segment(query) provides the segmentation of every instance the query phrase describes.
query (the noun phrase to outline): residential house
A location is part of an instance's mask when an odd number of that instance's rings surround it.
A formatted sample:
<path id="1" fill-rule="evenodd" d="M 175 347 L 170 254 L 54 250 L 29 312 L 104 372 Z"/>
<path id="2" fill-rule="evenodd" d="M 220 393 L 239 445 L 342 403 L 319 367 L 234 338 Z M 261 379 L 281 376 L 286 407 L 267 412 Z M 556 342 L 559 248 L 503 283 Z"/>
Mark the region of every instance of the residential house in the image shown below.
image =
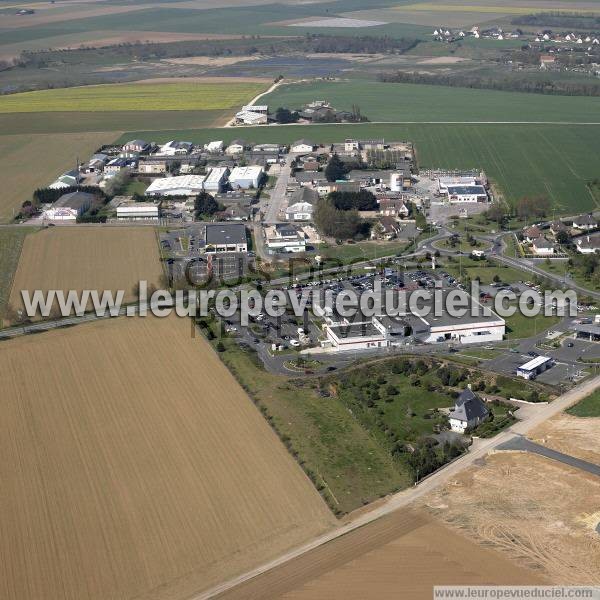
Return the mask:
<path id="1" fill-rule="evenodd" d="M 301 139 L 296 141 L 291 145 L 290 150 L 291 153 L 305 154 L 315 152 L 318 146 L 313 142 L 309 140 L 305 139 Z"/>
<path id="2" fill-rule="evenodd" d="M 558 220 L 551 222 L 549 229 L 550 233 L 556 238 L 557 235 L 562 232 L 568 232 L 568 229 L 566 225 L 559 220 Z"/>
<path id="3" fill-rule="evenodd" d="M 590 214 L 585 214 L 577 217 L 573 219 L 573 228 L 584 231 L 589 231 L 595 229 L 597 226 L 597 222 L 595 218 Z"/>
<path id="4" fill-rule="evenodd" d="M 147 157 L 139 159 L 138 168 L 138 172 L 143 174 L 147 174 L 156 175 L 165 174 L 168 170 L 168 163 L 165 159 L 157 160 L 153 158 Z"/>
<path id="5" fill-rule="evenodd" d="M 240 139 L 237 139 L 232 141 L 228 147 L 226 148 L 225 153 L 230 156 L 241 155 L 249 145 L 245 141 Z"/>
<path id="6" fill-rule="evenodd" d="M 314 206 L 312 204 L 304 202 L 300 202 L 289 205 L 285 212 L 286 220 L 291 221 L 308 221 L 312 220 L 314 210 Z"/>
<path id="7" fill-rule="evenodd" d="M 379 200 L 379 211 L 381 215 L 402 218 L 406 218 L 409 216 L 410 212 L 403 199 L 402 198 L 384 197 Z"/>
<path id="8" fill-rule="evenodd" d="M 484 402 L 469 387 L 461 392 L 455 402 L 455 407 L 449 412 L 449 422 L 451 430 L 460 433 L 464 433 L 469 430 L 471 430 L 478 426 L 489 418 L 490 414 Z"/>
<path id="9" fill-rule="evenodd" d="M 536 225 L 528 227 L 523 230 L 523 238 L 527 243 L 531 243 L 535 240 L 542 236 L 542 230 Z"/>
<path id="10" fill-rule="evenodd" d="M 224 148 L 224 143 L 221 139 L 216 141 L 212 141 L 206 144 L 205 143 L 204 149 L 211 154 L 222 153 Z"/>
<path id="11" fill-rule="evenodd" d="M 596 235 L 592 236 L 588 235 L 577 238 L 576 243 L 576 248 L 579 253 L 584 254 L 594 254 L 600 251 L 600 236 Z"/>
<path id="12" fill-rule="evenodd" d="M 151 144 L 141 139 L 136 139 L 128 142 L 122 146 L 122 151 L 125 153 L 144 153 L 149 151 L 151 147 Z"/>
<path id="13" fill-rule="evenodd" d="M 552 255 L 556 252 L 553 244 L 547 240 L 543 235 L 533 240 L 531 244 L 533 253 L 538 256 L 547 256 Z"/>
<path id="14" fill-rule="evenodd" d="M 134 158 L 116 157 L 108 162 L 105 166 L 104 172 L 107 174 L 115 174 L 126 168 L 136 168 L 138 160 Z"/>
<path id="15" fill-rule="evenodd" d="M 159 155 L 166 156 L 170 156 L 185 155 L 190 153 L 193 146 L 192 142 L 178 141 L 173 140 L 168 142 L 160 147 L 157 153 Z"/>
<path id="16" fill-rule="evenodd" d="M 267 248 L 272 252 L 291 253 L 297 253 L 306 251 L 306 239 L 304 233 L 292 225 L 283 225 L 280 224 L 272 226 L 268 226 L 264 228 Z"/>
<path id="17" fill-rule="evenodd" d="M 400 230 L 400 226 L 395 218 L 391 216 L 384 216 L 377 220 L 377 221 L 372 228 L 371 233 L 371 238 L 389 241 L 397 237 Z"/>

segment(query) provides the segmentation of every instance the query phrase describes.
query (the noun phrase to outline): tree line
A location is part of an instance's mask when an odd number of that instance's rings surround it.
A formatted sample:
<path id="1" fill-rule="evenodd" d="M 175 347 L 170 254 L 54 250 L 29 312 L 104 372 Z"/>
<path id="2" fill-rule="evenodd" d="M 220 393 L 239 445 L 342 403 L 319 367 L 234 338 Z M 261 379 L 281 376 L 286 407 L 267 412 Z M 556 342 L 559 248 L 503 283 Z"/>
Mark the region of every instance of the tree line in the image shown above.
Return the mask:
<path id="1" fill-rule="evenodd" d="M 378 79 L 383 82 L 420 84 L 479 89 L 486 89 L 555 95 L 580 96 L 600 96 L 600 83 L 596 82 L 586 83 L 566 80 L 546 79 L 541 80 L 529 78 L 505 77 L 486 77 L 481 75 L 453 73 L 452 75 L 432 75 L 415 72 L 397 71 L 379 74 Z"/>

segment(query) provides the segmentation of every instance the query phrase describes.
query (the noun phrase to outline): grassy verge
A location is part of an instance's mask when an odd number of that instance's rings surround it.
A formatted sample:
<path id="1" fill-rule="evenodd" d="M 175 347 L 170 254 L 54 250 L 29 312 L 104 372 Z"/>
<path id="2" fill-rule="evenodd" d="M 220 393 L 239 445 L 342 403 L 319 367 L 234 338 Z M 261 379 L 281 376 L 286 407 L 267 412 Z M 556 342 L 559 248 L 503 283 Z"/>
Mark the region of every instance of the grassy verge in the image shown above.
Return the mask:
<path id="1" fill-rule="evenodd" d="M 575 405 L 565 411 L 571 415 L 579 417 L 600 417 L 600 390 L 596 390 L 590 395 L 585 398 Z"/>
<path id="2" fill-rule="evenodd" d="M 546 316 L 540 313 L 534 317 L 530 317 L 526 316 L 517 310 L 514 315 L 505 318 L 507 329 L 507 334 L 510 339 L 516 339 L 527 338 L 539 334 L 559 323 L 562 317 L 552 316 Z"/>
<path id="3" fill-rule="evenodd" d="M 24 241 L 27 234 L 36 231 L 36 228 L 30 227 L 0 228 L 0 323 L 8 303 L 13 279 L 18 263 Z"/>
<path id="4" fill-rule="evenodd" d="M 518 386 L 522 395 L 523 383 L 444 361 L 412 358 L 379 359 L 356 364 L 346 370 L 311 378 L 275 375 L 265 371 L 254 349 L 222 334 L 219 322 L 205 318 L 199 324 L 225 363 L 245 389 L 336 514 L 346 513 L 380 497 L 410 486 L 418 473 L 420 477 L 455 457 L 462 449 L 432 441 L 433 434 L 445 427 L 446 419 L 439 409 L 453 406 L 455 393 L 469 381 L 491 394 L 509 397 Z"/>

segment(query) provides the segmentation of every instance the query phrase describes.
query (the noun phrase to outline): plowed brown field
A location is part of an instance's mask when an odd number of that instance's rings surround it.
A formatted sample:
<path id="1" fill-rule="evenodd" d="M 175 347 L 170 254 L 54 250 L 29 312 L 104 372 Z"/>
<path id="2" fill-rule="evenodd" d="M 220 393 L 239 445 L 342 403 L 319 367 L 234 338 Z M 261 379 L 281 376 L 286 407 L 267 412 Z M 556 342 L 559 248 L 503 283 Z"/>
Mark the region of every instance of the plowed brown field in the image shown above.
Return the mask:
<path id="1" fill-rule="evenodd" d="M 543 582 L 537 574 L 510 563 L 502 555 L 477 545 L 420 510 L 406 509 L 386 516 L 286 563 L 217 597 L 221 600 L 264 600 L 275 598 L 290 600 L 354 600 L 400 598 L 414 600 L 432 600 L 434 585 L 484 585 L 533 584 Z"/>
<path id="2" fill-rule="evenodd" d="M 158 285 L 162 272 L 154 229 L 150 227 L 87 227 L 53 227 L 28 236 L 25 241 L 12 287 L 9 304 L 15 308 L 22 308 L 21 290 L 29 290 L 31 294 L 35 289 L 48 290 L 99 290 L 124 290 L 124 301 L 134 301 L 133 285 L 141 280 L 147 280 L 149 285 Z"/>
<path id="3" fill-rule="evenodd" d="M 475 540 L 499 550 L 516 563 L 536 569 L 552 583 L 562 585 L 600 585 L 600 537 L 595 529 L 600 519 L 600 478 L 546 458 L 528 453 L 500 452 L 486 457 L 485 463 L 462 472 L 452 482 L 427 497 L 426 503 L 434 513 Z"/>
<path id="4" fill-rule="evenodd" d="M 0 410 L 3 433 L 0 439 L 0 597 L 4 600 L 52 599 L 95 600 L 143 598 L 180 599 L 257 565 L 329 529 L 335 521 L 315 489 L 203 337 L 191 338 L 189 320 L 174 318 L 120 318 L 0 343 Z"/>

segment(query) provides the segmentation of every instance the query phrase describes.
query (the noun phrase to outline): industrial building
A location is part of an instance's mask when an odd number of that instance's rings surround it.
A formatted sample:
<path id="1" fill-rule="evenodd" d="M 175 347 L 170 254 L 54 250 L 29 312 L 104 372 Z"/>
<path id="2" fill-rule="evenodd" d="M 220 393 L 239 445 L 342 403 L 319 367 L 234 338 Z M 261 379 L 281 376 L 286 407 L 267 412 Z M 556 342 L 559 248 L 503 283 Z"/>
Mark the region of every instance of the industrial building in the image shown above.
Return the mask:
<path id="1" fill-rule="evenodd" d="M 304 233 L 300 231 L 293 225 L 275 225 L 266 227 L 265 228 L 266 247 L 272 252 L 295 253 L 304 252 L 306 249 L 306 241 Z"/>
<path id="2" fill-rule="evenodd" d="M 228 167 L 218 167 L 212 169 L 208 175 L 204 180 L 203 185 L 203 189 L 208 192 L 215 193 L 221 193 L 227 184 L 230 171 Z"/>
<path id="3" fill-rule="evenodd" d="M 530 380 L 535 379 L 537 376 L 553 366 L 554 362 L 551 357 L 538 356 L 517 368 L 517 376 L 522 377 L 525 379 Z"/>
<path id="4" fill-rule="evenodd" d="M 148 202 L 144 202 L 126 201 L 117 206 L 116 213 L 118 220 L 139 220 L 150 221 L 158 220 L 159 216 L 159 209 L 158 205 Z"/>
<path id="5" fill-rule="evenodd" d="M 258 188 L 262 179 L 264 171 L 261 166 L 247 166 L 241 167 L 237 166 L 232 170 L 229 176 L 229 181 L 232 188 L 245 189 Z"/>
<path id="6" fill-rule="evenodd" d="M 369 317 L 358 314 L 351 320 L 313 305 L 314 313 L 325 320 L 324 326 L 327 337 L 325 345 L 334 347 L 339 350 L 354 349 L 369 349 L 375 347 L 399 346 L 416 342 L 432 344 L 446 342 L 453 342 L 462 344 L 494 342 L 503 340 L 505 332 L 505 321 L 490 310 L 481 306 L 476 299 L 470 298 L 466 313 L 460 316 L 454 316 L 445 311 L 440 315 L 436 315 L 433 306 L 433 300 L 423 300 L 422 306 L 432 303 L 430 314 L 416 314 L 401 306 L 395 315 L 387 315 L 384 307 L 381 314 Z M 345 339 L 339 328 L 352 327 L 350 340 Z M 365 329 L 365 337 L 361 339 L 359 326 L 370 326 Z M 477 311 L 470 310 L 474 304 L 478 307 Z M 442 306 L 446 306 L 446 300 L 443 295 Z M 379 337 L 373 333 L 373 329 L 378 332 Z"/>
<path id="7" fill-rule="evenodd" d="M 247 252 L 247 238 L 245 225 L 240 223 L 210 223 L 206 225 L 205 236 L 205 250 L 207 254 L 229 252 Z"/>
<path id="8" fill-rule="evenodd" d="M 204 189 L 203 184 L 205 179 L 205 175 L 181 175 L 183 176 L 167 177 L 154 180 L 146 190 L 145 194 L 148 196 L 190 196 L 199 194 Z"/>
<path id="9" fill-rule="evenodd" d="M 94 195 L 84 192 L 77 191 L 64 194 L 49 208 L 43 211 L 42 216 L 43 220 L 58 221 L 74 221 L 91 207 L 94 200 Z"/>

